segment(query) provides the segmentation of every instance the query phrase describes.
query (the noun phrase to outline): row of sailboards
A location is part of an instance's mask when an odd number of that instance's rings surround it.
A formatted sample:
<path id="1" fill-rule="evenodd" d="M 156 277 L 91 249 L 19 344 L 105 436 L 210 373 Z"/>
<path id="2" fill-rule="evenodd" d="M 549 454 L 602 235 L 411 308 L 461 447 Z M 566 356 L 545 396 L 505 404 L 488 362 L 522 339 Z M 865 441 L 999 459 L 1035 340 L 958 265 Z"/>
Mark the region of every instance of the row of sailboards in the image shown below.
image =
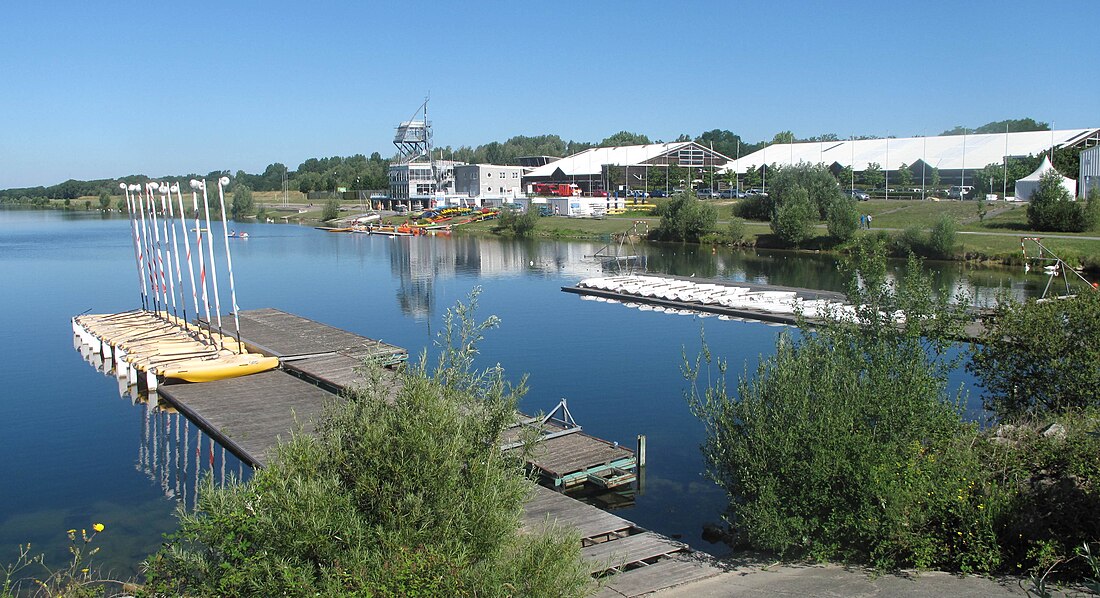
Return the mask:
<path id="1" fill-rule="evenodd" d="M 250 374 L 275 368 L 279 363 L 277 358 L 249 352 L 241 341 L 239 317 L 225 209 L 224 188 L 230 182 L 227 176 L 217 181 L 226 269 L 228 274 L 235 338 L 223 330 L 216 258 L 206 180 L 191 179 L 190 211 L 186 207 L 179 183 L 150 182 L 143 185 L 120 183 L 127 202 L 134 261 L 141 301 L 140 310 L 106 314 L 82 314 L 71 319 L 76 339 L 101 353 L 104 359 L 113 359 L 117 375 L 138 383 L 142 382 L 152 391 L 162 379 L 202 382 Z M 191 321 L 187 312 L 190 303 L 196 321 L 204 313 L 206 326 Z M 194 234 L 194 253 L 189 228 Z M 193 217 L 193 228 L 187 225 Z"/>

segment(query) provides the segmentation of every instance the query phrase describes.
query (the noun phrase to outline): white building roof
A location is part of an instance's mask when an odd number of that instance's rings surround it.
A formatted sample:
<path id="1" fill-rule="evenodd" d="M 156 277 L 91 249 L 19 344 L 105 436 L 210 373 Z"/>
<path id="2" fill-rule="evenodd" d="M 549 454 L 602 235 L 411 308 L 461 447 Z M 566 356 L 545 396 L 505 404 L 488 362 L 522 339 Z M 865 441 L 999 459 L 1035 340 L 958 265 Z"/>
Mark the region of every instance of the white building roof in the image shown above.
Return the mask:
<path id="1" fill-rule="evenodd" d="M 596 176 L 602 174 L 602 166 L 606 164 L 621 166 L 637 165 L 669 152 L 677 151 L 684 146 L 692 145 L 693 141 L 613 147 L 592 148 L 547 164 L 528 172 L 526 176 L 537 177 L 550 177 L 559 169 L 567 176 Z"/>
<path id="2" fill-rule="evenodd" d="M 993 163 L 1001 163 L 1004 156 L 1037 155 L 1051 148 L 1071 145 L 1091 136 L 1100 135 L 1100 128 L 987 134 L 834 141 L 773 144 L 728 164 L 725 169 L 743 173 L 750 167 L 759 167 L 764 164 L 781 166 L 802 163 L 850 166 L 856 171 L 863 171 L 869 163 L 877 162 L 883 170 L 897 170 L 903 164 L 910 166 L 922 159 L 928 166 L 946 170 L 977 169 Z"/>

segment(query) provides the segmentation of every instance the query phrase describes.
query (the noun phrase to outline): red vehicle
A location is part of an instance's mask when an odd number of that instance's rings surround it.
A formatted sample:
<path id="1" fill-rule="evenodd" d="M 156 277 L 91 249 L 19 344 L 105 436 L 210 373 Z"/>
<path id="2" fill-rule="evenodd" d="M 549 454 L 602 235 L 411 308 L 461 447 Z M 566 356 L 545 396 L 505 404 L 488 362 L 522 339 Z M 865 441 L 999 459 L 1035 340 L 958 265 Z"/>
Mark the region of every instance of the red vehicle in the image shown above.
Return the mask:
<path id="1" fill-rule="evenodd" d="M 537 195 L 551 196 L 570 197 L 583 194 L 581 188 L 574 184 L 544 183 L 534 183 L 531 190 Z"/>

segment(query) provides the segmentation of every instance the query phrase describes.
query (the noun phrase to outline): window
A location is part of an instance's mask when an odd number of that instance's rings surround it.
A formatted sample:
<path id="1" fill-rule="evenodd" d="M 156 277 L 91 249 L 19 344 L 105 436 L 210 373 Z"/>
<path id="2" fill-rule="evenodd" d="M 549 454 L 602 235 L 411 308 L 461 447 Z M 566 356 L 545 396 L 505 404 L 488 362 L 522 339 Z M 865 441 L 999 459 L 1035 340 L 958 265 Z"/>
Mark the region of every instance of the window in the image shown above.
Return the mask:
<path id="1" fill-rule="evenodd" d="M 689 147 L 679 150 L 677 159 L 679 166 L 705 166 L 705 153 L 701 148 Z"/>

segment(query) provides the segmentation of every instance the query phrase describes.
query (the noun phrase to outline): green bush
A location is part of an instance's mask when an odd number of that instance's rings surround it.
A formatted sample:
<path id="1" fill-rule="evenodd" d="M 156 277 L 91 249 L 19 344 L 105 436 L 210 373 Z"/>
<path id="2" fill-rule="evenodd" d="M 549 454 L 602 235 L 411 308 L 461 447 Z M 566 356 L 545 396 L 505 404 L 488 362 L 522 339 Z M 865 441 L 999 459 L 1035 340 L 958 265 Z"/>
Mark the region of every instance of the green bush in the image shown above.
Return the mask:
<path id="1" fill-rule="evenodd" d="M 365 387 L 327 408 L 314 436 L 297 433 L 251 481 L 216 489 L 209 480 L 200 493 L 197 511 L 179 510 L 180 530 L 146 565 L 150 595 L 491 595 L 581 595 L 592 582 L 579 558 L 580 539 L 560 531 L 520 533 L 521 514 L 533 483 L 525 477 L 523 456 L 500 451 L 497 439 L 514 418 L 516 401 L 525 391 L 524 382 L 512 387 L 499 367 L 479 372 L 470 369 L 483 331 L 497 323 L 495 318 L 475 323 L 476 290 L 470 303 L 446 312 L 440 361 L 431 372 L 424 357 L 404 373 L 387 373 L 371 367 Z"/>
<path id="2" fill-rule="evenodd" d="M 953 256 L 956 243 L 956 236 L 957 224 L 953 218 L 946 214 L 941 214 L 932 228 L 929 234 L 927 247 L 931 257 L 946 259 Z"/>
<path id="3" fill-rule="evenodd" d="M 814 206 L 817 212 L 814 220 L 822 220 L 827 218 L 829 208 L 837 201 L 843 198 L 837 179 L 825 167 L 811 165 L 803 162 L 794 165 L 782 166 L 774 175 L 769 177 L 769 189 L 771 196 L 775 198 L 777 203 L 781 203 L 788 194 L 797 187 L 806 191 L 809 200 Z"/>
<path id="4" fill-rule="evenodd" d="M 969 448 L 976 429 L 961 422 L 960 397 L 947 392 L 949 335 L 958 330 L 962 307 L 950 307 L 946 297 L 931 293 L 930 283 L 914 259 L 895 292 L 887 282 L 881 246 L 873 243 L 870 255 L 861 244 L 848 293 L 862 323 L 837 321 L 795 338 L 782 334 L 774 356 L 763 361 L 752 378 L 743 376 L 734 395 L 724 385 L 725 364 L 707 351 L 693 364 L 685 364 L 685 373 L 693 383 L 688 401 L 707 429 L 703 449 L 709 474 L 730 496 L 727 519 L 736 534 L 754 548 L 773 551 L 785 557 L 868 562 L 880 567 L 944 567 L 967 571 L 991 571 L 1000 564 L 993 515 L 1000 500 L 986 482 L 976 454 Z M 700 390 L 696 385 L 703 368 L 718 368 L 718 381 Z M 902 308 L 909 315 L 899 327 L 890 315 Z"/>
<path id="5" fill-rule="evenodd" d="M 769 196 L 761 195 L 750 195 L 733 206 L 734 215 L 747 220 L 766 222 L 771 220 L 774 208 L 774 204 L 772 200 Z"/>
<path id="6" fill-rule="evenodd" d="M 1089 289 L 1072 298 L 1040 302 L 1033 299 L 1021 304 L 1009 299 L 999 301 L 978 344 L 973 347 L 968 369 L 976 375 L 985 392 L 983 399 L 986 406 L 1003 418 L 1100 406 L 1100 292 Z"/>
<path id="7" fill-rule="evenodd" d="M 796 246 L 813 237 L 814 226 L 817 221 L 817 209 L 810 200 L 807 191 L 802 187 L 795 185 L 788 189 L 783 197 L 777 197 L 775 212 L 771 222 L 771 229 L 778 238 L 788 245 Z"/>
<path id="8" fill-rule="evenodd" d="M 1038 188 L 1031 197 L 1027 210 L 1028 223 L 1031 230 L 1048 231 L 1081 232 L 1089 228 L 1084 204 L 1076 201 L 1062 185 L 1061 175 L 1056 171 L 1052 170 L 1042 175 Z"/>
<path id="9" fill-rule="evenodd" d="M 337 198 L 333 197 L 325 201 L 322 211 L 322 215 L 321 217 L 323 221 L 328 221 L 336 219 L 339 215 L 340 203 Z"/>
<path id="10" fill-rule="evenodd" d="M 727 226 L 727 233 L 733 243 L 740 243 L 744 240 L 746 228 L 745 225 L 745 221 L 741 218 L 735 216 L 731 217 Z"/>
<path id="11" fill-rule="evenodd" d="M 1095 434 L 1100 428 L 1100 410 L 1091 408 L 1016 420 L 993 428 L 975 446 L 985 467 L 994 477 L 993 482 L 1003 488 L 1003 494 L 1011 498 L 998 518 L 998 536 L 1008 570 L 1037 573 L 1073 557 L 1075 548 L 1100 538 L 1100 459 L 1100 438 Z M 1091 573 L 1082 561 L 1058 566 L 1062 574 L 1083 575 Z"/>
<path id="12" fill-rule="evenodd" d="M 858 229 L 859 223 L 859 214 L 856 209 L 854 200 L 848 198 L 838 197 L 832 202 L 827 210 L 826 221 L 829 235 L 838 241 L 842 242 L 850 240 Z"/>
<path id="13" fill-rule="evenodd" d="M 515 209 L 510 209 L 506 208 L 501 210 L 497 218 L 497 223 L 494 228 L 494 232 L 510 234 L 517 237 L 526 237 L 531 235 L 537 225 L 540 216 L 538 210 L 533 207 L 530 207 L 522 213 Z"/>
<path id="14" fill-rule="evenodd" d="M 716 207 L 711 204 L 703 202 L 689 193 L 680 193 L 669 199 L 667 203 L 658 205 L 662 210 L 660 225 L 653 233 L 656 238 L 666 241 L 697 241 L 706 234 L 714 231 L 718 216 Z"/>

